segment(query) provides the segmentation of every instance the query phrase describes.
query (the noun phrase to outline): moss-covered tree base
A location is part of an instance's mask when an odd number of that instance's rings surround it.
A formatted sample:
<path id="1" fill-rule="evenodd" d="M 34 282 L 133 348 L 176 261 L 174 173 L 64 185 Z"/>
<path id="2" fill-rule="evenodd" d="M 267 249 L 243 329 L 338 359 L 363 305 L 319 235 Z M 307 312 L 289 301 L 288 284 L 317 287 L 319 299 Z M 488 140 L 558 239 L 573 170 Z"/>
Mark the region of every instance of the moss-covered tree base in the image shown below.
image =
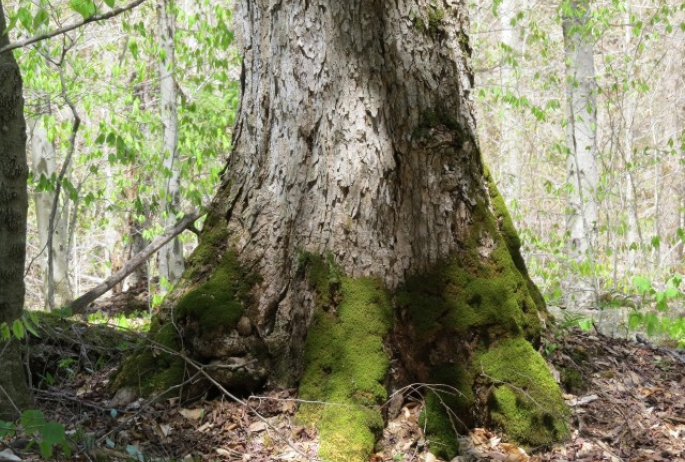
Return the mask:
<path id="1" fill-rule="evenodd" d="M 421 420 L 431 452 L 448 460 L 458 453 L 458 434 L 476 425 L 500 427 L 512 441 L 536 448 L 566 438 L 566 411 L 559 388 L 534 346 L 538 344 L 546 312 L 542 298 L 529 278 L 519 251 L 519 239 L 495 187 L 490 183 L 488 200 L 475 203 L 467 232 L 461 232 L 458 250 L 428 271 L 408 277 L 403 285 L 391 292 L 379 278 L 348 278 L 332 257 L 301 252 L 290 289 L 305 293 L 291 299 L 313 305 L 305 318 L 311 320 L 306 336 L 302 371 L 287 370 L 291 377 L 301 371 L 300 398 L 314 403 L 301 406 L 299 419 L 316 425 L 321 435 L 319 456 L 325 461 L 338 462 L 366 460 L 383 428 L 382 406 L 387 398 L 387 387 L 399 387 L 412 383 L 425 383 L 425 406 Z M 168 306 L 155 319 L 151 328 L 152 348 L 142 349 L 122 367 L 114 386 L 136 387 L 144 394 L 163 391 L 183 381 L 190 371 L 176 350 L 205 363 L 219 362 L 222 367 L 210 371 L 220 383 L 235 390 L 253 390 L 268 379 L 279 380 L 275 364 L 293 351 L 271 346 L 252 323 L 255 292 L 259 290 L 260 276 L 247 271 L 229 244 L 224 222 L 218 220 L 207 223 L 201 245 L 189 261 L 186 286 L 176 290 Z"/>
<path id="2" fill-rule="evenodd" d="M 381 281 L 369 278 L 354 279 L 339 275 L 333 263 L 316 257 L 305 256 L 303 263 L 307 265 L 308 278 L 318 295 L 319 303 L 309 330 L 305 351 L 305 370 L 299 388 L 301 398 L 326 404 L 308 404 L 301 407 L 298 417 L 305 422 L 316 423 L 320 433 L 320 445 L 319 456 L 325 461 L 365 461 L 371 453 L 384 425 L 381 406 L 388 397 L 384 384 L 390 363 L 390 355 L 384 345 L 392 325 L 392 302 Z"/>
<path id="3" fill-rule="evenodd" d="M 206 368 L 223 385 L 234 389 L 251 390 L 263 385 L 268 374 L 268 354 L 261 340 L 255 336 L 253 327 L 245 312 L 253 302 L 251 290 L 259 280 L 258 276 L 245 270 L 239 261 L 234 250 L 227 247 L 227 234 L 225 230 L 225 221 L 212 218 L 205 225 L 201 244 L 189 259 L 183 281 L 166 302 L 166 306 L 154 317 L 150 330 L 150 343 L 142 347 L 124 363 L 112 384 L 112 389 L 133 388 L 141 395 L 164 392 L 181 383 L 192 374 L 197 374 L 197 369 L 188 365 L 179 352 L 205 364 L 220 363 L 217 368 Z M 186 397 L 205 392 L 206 383 L 196 384 L 194 388 L 187 387 L 182 393 Z"/>
<path id="4" fill-rule="evenodd" d="M 494 209 L 492 213 L 486 204 L 478 204 L 474 210 L 471 234 L 463 242 L 462 248 L 448 259 L 435 266 L 433 271 L 409 278 L 397 292 L 394 336 L 405 381 L 447 385 L 429 391 L 422 419 L 434 454 L 449 459 L 457 455 L 458 446 L 454 431 L 462 431 L 474 424 L 500 427 L 514 441 L 532 447 L 545 446 L 569 436 L 566 425 L 567 412 L 558 387 L 541 356 L 533 349 L 541 334 L 541 319 L 546 316 L 543 299 L 530 280 L 519 252 L 519 239 L 494 185 L 490 184 L 490 199 Z"/>

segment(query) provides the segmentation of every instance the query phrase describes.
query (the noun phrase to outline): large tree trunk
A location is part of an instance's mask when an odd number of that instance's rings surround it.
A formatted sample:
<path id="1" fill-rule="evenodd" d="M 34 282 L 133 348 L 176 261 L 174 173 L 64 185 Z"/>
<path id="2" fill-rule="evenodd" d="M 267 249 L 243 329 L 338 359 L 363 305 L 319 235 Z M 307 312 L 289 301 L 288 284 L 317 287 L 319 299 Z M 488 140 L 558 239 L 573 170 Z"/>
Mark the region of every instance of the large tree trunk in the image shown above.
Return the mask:
<path id="1" fill-rule="evenodd" d="M 541 327 L 538 315 L 545 312 L 542 299 L 528 277 L 518 250 L 518 239 L 500 197 L 484 171 L 476 139 L 472 105 L 466 4 L 455 1 L 335 1 L 283 2 L 238 0 L 236 24 L 244 53 L 241 103 L 234 136 L 234 149 L 224 178 L 182 282 L 150 329 L 157 341 L 169 347 L 182 347 L 201 361 L 232 365 L 215 370 L 216 379 L 235 388 L 254 388 L 268 379 L 281 384 L 299 381 L 303 398 L 362 405 L 342 412 L 340 407 L 302 409 L 302 414 L 318 421 L 322 437 L 321 456 L 328 460 L 361 460 L 373 447 L 374 432 L 383 426 L 379 404 L 387 397 L 386 386 L 397 387 L 412 382 L 445 383 L 459 392 L 427 396 L 425 422 L 436 451 L 453 456 L 456 442 L 452 429 L 479 423 L 502 425 L 514 438 L 534 444 L 545 444 L 566 434 L 559 391 L 541 359 L 526 340 L 537 341 Z M 183 369 L 171 356 L 139 354 L 125 365 L 116 384 L 143 384 L 144 392 L 159 389 L 183 377 Z M 167 370 L 141 382 L 140 375 L 157 367 Z M 447 407 L 457 412 L 459 421 L 451 424 Z M 533 394 L 535 405 L 520 392 L 525 388 Z"/>
<path id="2" fill-rule="evenodd" d="M 0 53 L 0 263 L 0 324 L 5 323 L 10 325 L 21 316 L 24 300 L 24 272 L 26 241 L 26 225 L 28 201 L 27 191 L 26 126 L 23 113 L 22 82 L 19 68 L 11 52 Z M 17 409 L 25 408 L 32 402 L 18 343 L 14 340 L 4 341 L 0 339 L 0 420 L 17 417 Z M 9 44 L 9 37 L 3 33 L 6 27 L 2 4 L 0 1 L 0 48 Z"/>

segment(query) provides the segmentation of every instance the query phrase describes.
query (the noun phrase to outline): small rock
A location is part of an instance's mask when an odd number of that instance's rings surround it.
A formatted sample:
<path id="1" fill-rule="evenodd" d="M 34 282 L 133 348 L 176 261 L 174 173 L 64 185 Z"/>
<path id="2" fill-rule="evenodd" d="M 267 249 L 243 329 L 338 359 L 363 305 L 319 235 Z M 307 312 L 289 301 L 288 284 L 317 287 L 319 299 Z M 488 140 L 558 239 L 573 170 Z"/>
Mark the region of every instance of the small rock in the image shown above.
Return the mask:
<path id="1" fill-rule="evenodd" d="M 121 388 L 116 392 L 115 396 L 111 399 L 109 403 L 109 407 L 114 408 L 120 408 L 124 407 L 133 402 L 137 399 L 137 395 L 135 391 L 131 388 Z"/>
<path id="2" fill-rule="evenodd" d="M 252 327 L 251 322 L 248 318 L 243 316 L 238 322 L 237 327 L 236 327 L 239 334 L 244 337 L 251 335 L 252 331 Z"/>

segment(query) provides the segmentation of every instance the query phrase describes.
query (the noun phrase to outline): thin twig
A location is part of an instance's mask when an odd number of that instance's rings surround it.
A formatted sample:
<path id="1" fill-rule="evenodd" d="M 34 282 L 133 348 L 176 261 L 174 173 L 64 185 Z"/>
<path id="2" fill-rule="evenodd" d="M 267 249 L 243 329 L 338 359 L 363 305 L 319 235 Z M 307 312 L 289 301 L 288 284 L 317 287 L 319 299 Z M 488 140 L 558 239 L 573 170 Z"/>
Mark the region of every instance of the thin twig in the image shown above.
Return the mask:
<path id="1" fill-rule="evenodd" d="M 103 21 L 119 15 L 136 7 L 148 0 L 136 0 L 127 5 L 102 14 L 96 14 L 77 22 L 68 25 L 50 32 L 12 43 L 4 47 L 0 48 L 0 54 L 5 52 L 24 47 L 60 35 L 62 35 L 91 23 Z"/>
<path id="2" fill-rule="evenodd" d="M 206 366 L 198 363 L 181 352 L 175 351 L 157 342 L 150 340 L 153 345 L 166 353 L 176 355 L 194 368 L 210 382 L 215 386 L 226 396 L 233 401 L 241 405 L 250 411 L 270 429 L 283 441 L 300 456 L 307 458 L 307 456 L 291 442 L 289 438 L 277 429 L 263 416 L 246 401 L 239 398 L 230 392 L 217 381 L 208 373 L 204 369 L 211 366 Z"/>

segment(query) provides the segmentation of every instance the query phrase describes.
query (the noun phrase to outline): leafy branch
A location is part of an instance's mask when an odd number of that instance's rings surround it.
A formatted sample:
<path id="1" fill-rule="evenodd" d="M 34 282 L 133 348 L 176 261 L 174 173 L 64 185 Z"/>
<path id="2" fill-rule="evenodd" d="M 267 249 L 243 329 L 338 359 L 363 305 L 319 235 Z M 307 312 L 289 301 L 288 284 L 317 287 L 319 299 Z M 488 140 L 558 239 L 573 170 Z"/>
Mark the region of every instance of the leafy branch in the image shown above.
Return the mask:
<path id="1" fill-rule="evenodd" d="M 0 48 L 0 54 L 16 49 L 23 48 L 29 45 L 61 35 L 62 35 L 91 23 L 104 21 L 119 15 L 135 8 L 148 0 L 135 0 L 128 5 L 100 14 L 94 14 L 84 18 L 83 20 L 70 24 L 58 29 L 23 40 L 11 43 L 4 47 Z"/>

